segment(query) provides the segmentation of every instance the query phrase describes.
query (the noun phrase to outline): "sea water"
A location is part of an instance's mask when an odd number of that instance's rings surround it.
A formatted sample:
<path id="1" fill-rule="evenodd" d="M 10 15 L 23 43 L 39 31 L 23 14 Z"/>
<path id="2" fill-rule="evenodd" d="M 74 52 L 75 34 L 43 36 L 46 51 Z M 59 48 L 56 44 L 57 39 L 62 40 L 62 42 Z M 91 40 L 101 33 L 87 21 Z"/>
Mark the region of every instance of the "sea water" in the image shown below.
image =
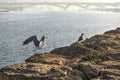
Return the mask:
<path id="1" fill-rule="evenodd" d="M 14 63 L 24 62 L 25 60 L 26 59 L 35 53 L 31 52 L 34 50 L 34 46 L 33 43 L 31 43 L 25 46 L 22 45 L 22 42 L 29 37 L 37 34 L 39 41 L 42 36 L 42 35 L 46 34 L 48 37 L 48 39 L 46 41 L 46 46 L 44 49 L 45 52 L 48 52 L 54 49 L 59 47 L 68 46 L 72 43 L 78 40 L 78 37 L 83 33 L 85 34 L 84 39 L 89 38 L 94 35 L 97 34 L 101 34 L 108 30 L 115 29 L 115 28 L 120 26 L 120 13 L 94 12 L 36 12 L 26 12 L 21 11 L 17 12 L 0 12 L 0 68 L 10 64 L 16 64 Z"/>

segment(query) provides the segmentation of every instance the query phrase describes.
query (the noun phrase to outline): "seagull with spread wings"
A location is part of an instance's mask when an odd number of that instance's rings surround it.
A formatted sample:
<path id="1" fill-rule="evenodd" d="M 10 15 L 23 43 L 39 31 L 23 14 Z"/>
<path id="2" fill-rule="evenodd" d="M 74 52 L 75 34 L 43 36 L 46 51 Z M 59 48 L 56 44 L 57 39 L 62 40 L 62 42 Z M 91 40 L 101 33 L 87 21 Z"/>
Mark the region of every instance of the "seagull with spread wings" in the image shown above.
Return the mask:
<path id="1" fill-rule="evenodd" d="M 41 50 L 42 53 L 42 50 L 45 46 L 46 45 L 45 41 L 47 38 L 47 36 L 45 35 L 42 36 L 41 40 L 38 40 L 37 36 L 35 35 L 36 36 L 32 36 L 27 39 L 23 42 L 23 45 L 27 45 L 29 43 L 33 41 L 35 47 L 34 51 Z"/>

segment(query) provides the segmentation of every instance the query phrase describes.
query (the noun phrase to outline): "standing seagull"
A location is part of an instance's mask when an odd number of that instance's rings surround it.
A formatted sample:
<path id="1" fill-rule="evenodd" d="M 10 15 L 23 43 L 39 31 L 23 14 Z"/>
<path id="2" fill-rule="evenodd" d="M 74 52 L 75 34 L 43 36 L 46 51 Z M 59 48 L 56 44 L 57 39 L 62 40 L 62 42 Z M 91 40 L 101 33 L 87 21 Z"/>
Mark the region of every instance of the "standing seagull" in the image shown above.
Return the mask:
<path id="1" fill-rule="evenodd" d="M 27 39 L 23 42 L 23 45 L 27 45 L 28 43 L 33 41 L 35 48 L 33 51 L 39 50 L 39 48 L 42 52 L 42 50 L 45 46 L 46 44 L 45 43 L 45 39 L 47 39 L 47 36 L 45 35 L 43 35 L 40 41 L 37 39 L 37 36 L 32 36 Z"/>
<path id="2" fill-rule="evenodd" d="M 83 39 L 83 37 L 84 33 L 82 33 L 78 40 L 78 42 L 82 41 Z"/>

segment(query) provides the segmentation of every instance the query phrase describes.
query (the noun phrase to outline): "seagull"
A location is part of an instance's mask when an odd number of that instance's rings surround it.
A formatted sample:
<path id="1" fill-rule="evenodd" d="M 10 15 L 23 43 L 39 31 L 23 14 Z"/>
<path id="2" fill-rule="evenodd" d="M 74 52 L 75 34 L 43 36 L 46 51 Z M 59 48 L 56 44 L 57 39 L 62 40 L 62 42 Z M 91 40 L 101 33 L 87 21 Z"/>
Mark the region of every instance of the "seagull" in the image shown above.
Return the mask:
<path id="1" fill-rule="evenodd" d="M 78 40 L 78 42 L 82 41 L 83 39 L 83 37 L 84 33 L 82 33 Z"/>
<path id="2" fill-rule="evenodd" d="M 42 53 L 42 50 L 45 46 L 46 45 L 45 41 L 47 38 L 47 36 L 45 35 L 42 36 L 41 40 L 38 40 L 36 35 L 32 36 L 27 39 L 23 42 L 23 45 L 27 45 L 28 43 L 33 41 L 35 48 L 33 51 L 41 50 Z"/>

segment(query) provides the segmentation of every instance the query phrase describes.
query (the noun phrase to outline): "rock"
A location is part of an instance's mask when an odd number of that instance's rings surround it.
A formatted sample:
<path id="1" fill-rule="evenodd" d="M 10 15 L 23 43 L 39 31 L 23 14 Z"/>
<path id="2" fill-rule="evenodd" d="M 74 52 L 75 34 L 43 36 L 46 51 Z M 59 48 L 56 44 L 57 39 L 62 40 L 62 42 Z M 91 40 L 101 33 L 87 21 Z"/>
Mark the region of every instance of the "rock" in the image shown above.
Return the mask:
<path id="1" fill-rule="evenodd" d="M 30 57 L 31 58 L 26 59 L 24 63 L 15 64 L 7 66 L 1 69 L 0 70 L 0 80 L 102 80 L 106 79 L 119 80 L 120 78 L 120 28 L 116 28 L 118 29 L 108 31 L 103 34 L 92 36 L 91 38 L 84 40 L 85 41 L 79 43 L 77 42 L 72 43 L 71 45 L 59 48 L 57 48 L 48 53 L 37 53 Z"/>
<path id="2" fill-rule="evenodd" d="M 120 70 L 118 69 L 101 69 L 101 79 L 108 79 L 119 80 L 120 78 Z"/>
<path id="3" fill-rule="evenodd" d="M 51 77 L 51 74 L 47 74 L 51 69 L 52 68 L 59 68 L 59 66 L 55 65 L 44 64 L 40 63 L 32 63 L 29 62 L 25 63 L 17 64 L 9 66 L 8 66 L 4 68 L 3 67 L 0 71 L 2 75 L 0 75 L 0 79 L 3 80 L 20 80 L 18 79 L 25 80 L 29 80 L 33 79 L 35 80 L 42 79 L 40 80 L 44 79 L 42 78 L 47 79 L 47 77 Z M 8 78 L 9 79 L 4 79 L 4 78 Z M 53 74 L 52 76 L 54 76 Z"/>
<path id="4" fill-rule="evenodd" d="M 69 58 L 74 58 L 82 56 L 86 56 L 90 54 L 91 56 L 91 54 L 98 55 L 99 52 L 94 50 L 90 48 L 88 48 L 82 44 L 77 42 L 73 43 L 69 46 L 55 49 L 50 52 L 50 53 L 54 54 L 63 55 Z M 73 56 L 73 54 L 74 54 L 74 55 Z"/>
<path id="5" fill-rule="evenodd" d="M 117 28 L 115 29 L 117 30 L 114 30 L 107 31 L 103 34 L 118 34 L 116 33 L 120 34 L 120 27 L 119 27 Z"/>
<path id="6" fill-rule="evenodd" d="M 100 76 L 100 71 L 96 68 L 95 67 L 97 66 L 90 64 L 92 63 L 87 62 L 84 62 L 80 63 L 74 67 L 74 68 L 83 72 L 86 77 L 87 80 L 89 80 Z"/>
<path id="7" fill-rule="evenodd" d="M 39 63 L 40 62 L 46 64 L 53 64 L 64 65 L 65 63 L 66 61 L 67 63 L 67 58 L 63 57 L 65 56 L 53 54 L 49 53 L 45 53 L 41 54 L 42 53 L 38 53 L 25 60 L 27 62 Z"/>
<path id="8" fill-rule="evenodd" d="M 110 61 L 106 61 L 99 63 L 102 65 L 106 66 L 107 68 L 114 69 L 120 69 L 120 61 L 114 61 L 108 60 Z"/>

